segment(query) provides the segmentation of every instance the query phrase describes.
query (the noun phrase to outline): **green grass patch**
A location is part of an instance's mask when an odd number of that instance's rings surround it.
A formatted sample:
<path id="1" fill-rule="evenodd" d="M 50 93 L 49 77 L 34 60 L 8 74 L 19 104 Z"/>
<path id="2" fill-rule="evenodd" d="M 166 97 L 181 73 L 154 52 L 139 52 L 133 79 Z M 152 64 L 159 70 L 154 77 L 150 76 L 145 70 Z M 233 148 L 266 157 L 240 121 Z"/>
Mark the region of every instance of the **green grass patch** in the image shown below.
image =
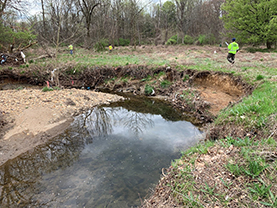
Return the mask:
<path id="1" fill-rule="evenodd" d="M 52 91 L 54 90 L 52 88 L 44 87 L 42 90 L 43 92 Z"/>
<path id="2" fill-rule="evenodd" d="M 275 83 L 265 82 L 262 84 L 253 91 L 252 95 L 243 99 L 243 101 L 231 108 L 226 109 L 225 111 L 221 113 L 215 121 L 215 124 L 222 124 L 232 122 L 239 125 L 243 125 L 246 129 L 256 128 L 260 129 L 266 126 L 269 116 L 275 114 L 277 111 L 277 96 L 272 96 L 277 94 L 277 89 Z M 276 115 L 273 119 L 276 120 Z"/>
<path id="3" fill-rule="evenodd" d="M 163 80 L 160 84 L 161 87 L 164 88 L 168 88 L 172 83 L 171 82 L 167 80 Z"/>
<path id="4" fill-rule="evenodd" d="M 154 89 L 153 87 L 147 84 L 145 87 L 144 93 L 146 94 L 144 95 L 151 95 L 153 93 Z"/>

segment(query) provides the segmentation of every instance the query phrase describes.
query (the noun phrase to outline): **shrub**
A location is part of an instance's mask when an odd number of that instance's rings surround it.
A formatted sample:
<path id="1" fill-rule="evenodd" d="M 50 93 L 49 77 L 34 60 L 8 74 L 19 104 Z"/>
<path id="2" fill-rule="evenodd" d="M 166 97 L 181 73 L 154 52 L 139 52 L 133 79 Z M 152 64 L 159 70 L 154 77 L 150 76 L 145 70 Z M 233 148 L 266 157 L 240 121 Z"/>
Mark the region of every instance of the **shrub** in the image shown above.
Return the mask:
<path id="1" fill-rule="evenodd" d="M 94 46 L 94 47 L 97 52 L 104 51 L 105 49 L 105 47 L 107 47 L 109 43 L 107 39 L 101 39 L 101 40 L 97 42 Z"/>
<path id="2" fill-rule="evenodd" d="M 153 87 L 147 84 L 145 87 L 145 90 L 144 91 L 146 95 L 152 95 L 150 94 L 154 91 Z"/>
<path id="3" fill-rule="evenodd" d="M 167 39 L 166 45 L 173 45 L 177 44 L 177 35 L 172 36 L 168 41 Z"/>
<path id="4" fill-rule="evenodd" d="M 214 35 L 214 34 L 211 33 L 205 36 L 205 43 L 203 44 L 215 44 L 216 43 L 216 39 Z"/>
<path id="5" fill-rule="evenodd" d="M 194 42 L 194 38 L 188 35 L 185 35 L 184 40 L 184 44 L 193 44 Z"/>
<path id="6" fill-rule="evenodd" d="M 128 46 L 130 44 L 130 40 L 128 39 L 119 38 L 119 46 Z"/>
<path id="7" fill-rule="evenodd" d="M 198 40 L 199 44 L 202 45 L 206 44 L 206 35 L 199 35 Z"/>

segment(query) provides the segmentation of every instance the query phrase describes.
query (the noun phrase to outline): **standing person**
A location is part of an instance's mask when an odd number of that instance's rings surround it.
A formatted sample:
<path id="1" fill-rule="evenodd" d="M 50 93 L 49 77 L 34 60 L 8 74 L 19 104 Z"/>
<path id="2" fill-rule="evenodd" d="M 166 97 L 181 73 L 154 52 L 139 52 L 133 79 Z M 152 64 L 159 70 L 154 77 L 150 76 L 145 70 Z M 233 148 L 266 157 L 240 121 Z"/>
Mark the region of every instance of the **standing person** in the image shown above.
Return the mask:
<path id="1" fill-rule="evenodd" d="M 109 52 L 112 52 L 113 47 L 111 46 L 113 45 L 109 44 Z"/>
<path id="2" fill-rule="evenodd" d="M 232 41 L 233 42 L 228 45 L 229 52 L 228 53 L 227 59 L 230 63 L 234 64 L 235 63 L 234 59 L 235 61 L 235 55 L 238 51 L 239 50 L 239 46 L 238 43 L 234 42 L 236 41 L 236 38 L 233 38 Z"/>
<path id="3" fill-rule="evenodd" d="M 70 54 L 73 55 L 73 45 L 71 43 L 68 47 L 70 51 Z"/>

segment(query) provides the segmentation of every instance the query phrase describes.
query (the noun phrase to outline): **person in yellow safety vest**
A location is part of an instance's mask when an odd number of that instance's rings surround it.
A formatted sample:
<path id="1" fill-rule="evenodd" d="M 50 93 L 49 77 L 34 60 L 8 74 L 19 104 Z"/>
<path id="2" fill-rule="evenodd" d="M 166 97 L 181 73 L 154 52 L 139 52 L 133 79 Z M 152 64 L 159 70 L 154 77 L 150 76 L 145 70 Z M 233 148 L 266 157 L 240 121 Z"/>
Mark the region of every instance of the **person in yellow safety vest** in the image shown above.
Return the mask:
<path id="1" fill-rule="evenodd" d="M 70 51 L 71 56 L 73 53 L 73 45 L 71 43 L 68 47 Z"/>
<path id="2" fill-rule="evenodd" d="M 109 44 L 109 52 L 111 52 L 113 48 L 111 44 Z"/>
<path id="3" fill-rule="evenodd" d="M 236 41 L 236 38 L 233 38 L 232 41 L 233 42 L 228 45 L 229 52 L 228 53 L 227 59 L 230 63 L 234 64 L 235 63 L 234 59 L 235 61 L 235 55 L 238 51 L 239 50 L 239 46 L 238 43 L 234 42 Z"/>

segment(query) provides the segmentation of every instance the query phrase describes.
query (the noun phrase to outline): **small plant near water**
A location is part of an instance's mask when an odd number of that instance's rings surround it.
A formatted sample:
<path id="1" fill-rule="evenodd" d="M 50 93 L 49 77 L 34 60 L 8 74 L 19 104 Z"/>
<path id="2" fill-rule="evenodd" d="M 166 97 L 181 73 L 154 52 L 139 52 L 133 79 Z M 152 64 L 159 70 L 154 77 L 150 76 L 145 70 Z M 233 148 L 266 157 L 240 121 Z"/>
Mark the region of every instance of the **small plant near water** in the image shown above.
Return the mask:
<path id="1" fill-rule="evenodd" d="M 183 82 L 185 82 L 189 79 L 189 75 L 186 74 L 183 79 Z"/>
<path id="2" fill-rule="evenodd" d="M 149 81 L 153 78 L 149 75 L 145 78 L 141 79 L 141 82 Z"/>
<path id="3" fill-rule="evenodd" d="M 153 93 L 154 89 L 153 87 L 147 84 L 145 87 L 145 90 L 144 91 L 146 95 L 151 95 Z"/>
<path id="4" fill-rule="evenodd" d="M 52 89 L 56 90 L 60 90 L 62 89 L 57 86 L 56 86 Z"/>
<path id="5" fill-rule="evenodd" d="M 124 83 L 127 83 L 128 81 L 128 79 L 126 78 L 124 78 L 120 80 Z"/>
<path id="6" fill-rule="evenodd" d="M 15 89 L 17 90 L 23 90 L 23 87 L 21 86 L 17 88 Z"/>
<path id="7" fill-rule="evenodd" d="M 162 88 L 166 88 L 170 86 L 171 84 L 171 82 L 167 80 L 163 80 L 160 85 L 161 85 Z"/>
<path id="8" fill-rule="evenodd" d="M 54 90 L 52 88 L 44 87 L 42 90 L 43 92 L 52 91 Z"/>

